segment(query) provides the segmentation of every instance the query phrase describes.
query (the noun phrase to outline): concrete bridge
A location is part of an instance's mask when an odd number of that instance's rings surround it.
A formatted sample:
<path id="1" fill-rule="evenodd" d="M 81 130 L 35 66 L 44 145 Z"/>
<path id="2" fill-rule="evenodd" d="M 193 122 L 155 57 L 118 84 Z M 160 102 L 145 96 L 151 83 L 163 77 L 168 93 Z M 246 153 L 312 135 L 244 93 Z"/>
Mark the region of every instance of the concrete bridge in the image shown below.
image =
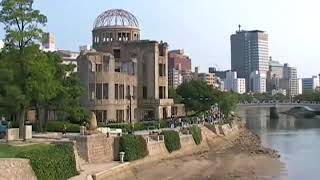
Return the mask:
<path id="1" fill-rule="evenodd" d="M 290 109 L 296 107 L 307 107 L 312 109 L 316 111 L 320 111 L 320 102 L 303 102 L 299 103 L 293 102 L 281 102 L 273 103 L 269 102 L 266 102 L 262 103 L 239 103 L 238 106 L 239 109 L 256 108 L 268 108 L 276 106 L 277 108 L 282 109 Z"/>

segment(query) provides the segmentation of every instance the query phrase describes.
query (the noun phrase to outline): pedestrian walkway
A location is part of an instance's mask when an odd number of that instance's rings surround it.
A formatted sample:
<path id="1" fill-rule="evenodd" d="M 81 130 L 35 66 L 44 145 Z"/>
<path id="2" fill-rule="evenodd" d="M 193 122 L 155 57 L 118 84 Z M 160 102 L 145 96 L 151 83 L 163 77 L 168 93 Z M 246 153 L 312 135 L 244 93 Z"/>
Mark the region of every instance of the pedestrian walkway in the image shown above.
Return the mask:
<path id="1" fill-rule="evenodd" d="M 106 171 L 121 165 L 121 163 L 114 161 L 113 162 L 99 163 L 91 164 L 81 165 L 81 169 L 83 169 L 78 176 L 75 176 L 69 179 L 70 180 L 90 180 L 92 179 L 92 175 L 103 171 Z"/>

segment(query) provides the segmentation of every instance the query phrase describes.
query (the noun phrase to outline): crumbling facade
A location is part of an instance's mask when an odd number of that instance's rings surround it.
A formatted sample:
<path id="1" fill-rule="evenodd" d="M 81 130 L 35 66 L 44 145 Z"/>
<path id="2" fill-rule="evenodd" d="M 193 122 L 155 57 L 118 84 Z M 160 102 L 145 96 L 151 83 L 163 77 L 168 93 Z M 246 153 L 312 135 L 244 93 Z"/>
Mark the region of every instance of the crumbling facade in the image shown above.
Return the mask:
<path id="1" fill-rule="evenodd" d="M 82 103 L 91 110 L 96 112 L 97 120 L 105 122 L 110 121 L 124 122 L 125 121 L 151 120 L 164 119 L 173 116 L 182 116 L 185 114 L 173 114 L 170 109 L 183 108 L 183 107 L 174 105 L 173 100 L 168 98 L 168 47 L 167 43 L 145 40 L 140 40 L 140 31 L 138 22 L 132 14 L 123 10 L 116 9 L 104 12 L 97 18 L 92 32 L 93 50 L 89 51 L 82 51 L 78 59 L 79 71 L 80 77 L 86 91 L 86 95 L 82 99 Z M 173 112 L 183 112 L 174 110 Z"/>

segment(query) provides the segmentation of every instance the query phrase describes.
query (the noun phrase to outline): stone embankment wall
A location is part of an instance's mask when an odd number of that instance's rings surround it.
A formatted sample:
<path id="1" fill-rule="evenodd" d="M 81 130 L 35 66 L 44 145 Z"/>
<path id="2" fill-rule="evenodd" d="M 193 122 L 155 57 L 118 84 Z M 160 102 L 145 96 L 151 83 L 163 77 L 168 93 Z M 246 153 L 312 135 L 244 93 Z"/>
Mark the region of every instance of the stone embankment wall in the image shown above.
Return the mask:
<path id="1" fill-rule="evenodd" d="M 19 180 L 23 179 L 28 180 L 37 180 L 36 176 L 30 165 L 30 164 L 29 160 L 25 159 L 11 158 L 3 158 L 5 159 L 0 159 L 0 180 Z"/>
<path id="2" fill-rule="evenodd" d="M 119 144 L 118 142 L 119 138 L 115 137 L 107 137 L 106 135 L 102 134 L 95 134 L 93 135 L 76 137 L 76 145 L 79 156 L 84 160 L 89 163 L 96 163 L 109 161 L 118 160 L 119 148 Z"/>

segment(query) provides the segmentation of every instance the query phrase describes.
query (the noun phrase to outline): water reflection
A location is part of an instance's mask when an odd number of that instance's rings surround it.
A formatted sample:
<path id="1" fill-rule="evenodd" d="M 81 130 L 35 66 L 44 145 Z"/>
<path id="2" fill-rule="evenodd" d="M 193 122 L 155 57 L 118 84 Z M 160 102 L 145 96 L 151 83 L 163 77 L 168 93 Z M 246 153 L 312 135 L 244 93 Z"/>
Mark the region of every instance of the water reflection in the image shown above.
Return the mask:
<path id="1" fill-rule="evenodd" d="M 279 130 L 284 129 L 288 130 L 293 129 L 303 129 L 316 128 L 320 128 L 320 119 L 319 117 L 311 118 L 312 119 L 304 118 L 297 118 L 293 116 L 280 113 L 279 114 L 279 119 L 270 119 L 269 113 L 270 115 L 270 113 L 269 109 L 261 108 L 251 108 L 249 109 L 245 109 L 241 110 L 240 109 L 238 114 L 243 118 L 247 120 L 247 124 L 249 128 L 254 130 L 261 129 L 277 129 Z"/>
<path id="2" fill-rule="evenodd" d="M 248 127 L 261 137 L 261 140 L 264 145 L 279 150 L 281 155 L 281 159 L 286 165 L 288 172 L 281 179 L 299 180 L 303 179 L 314 180 L 318 180 L 320 176 L 320 172 L 318 166 L 320 147 L 320 117 L 310 119 L 302 118 L 296 118 L 292 116 L 281 114 L 278 120 L 271 120 L 269 116 L 269 109 L 263 108 L 252 108 L 248 109 L 239 109 L 238 114 L 245 119 Z"/>

